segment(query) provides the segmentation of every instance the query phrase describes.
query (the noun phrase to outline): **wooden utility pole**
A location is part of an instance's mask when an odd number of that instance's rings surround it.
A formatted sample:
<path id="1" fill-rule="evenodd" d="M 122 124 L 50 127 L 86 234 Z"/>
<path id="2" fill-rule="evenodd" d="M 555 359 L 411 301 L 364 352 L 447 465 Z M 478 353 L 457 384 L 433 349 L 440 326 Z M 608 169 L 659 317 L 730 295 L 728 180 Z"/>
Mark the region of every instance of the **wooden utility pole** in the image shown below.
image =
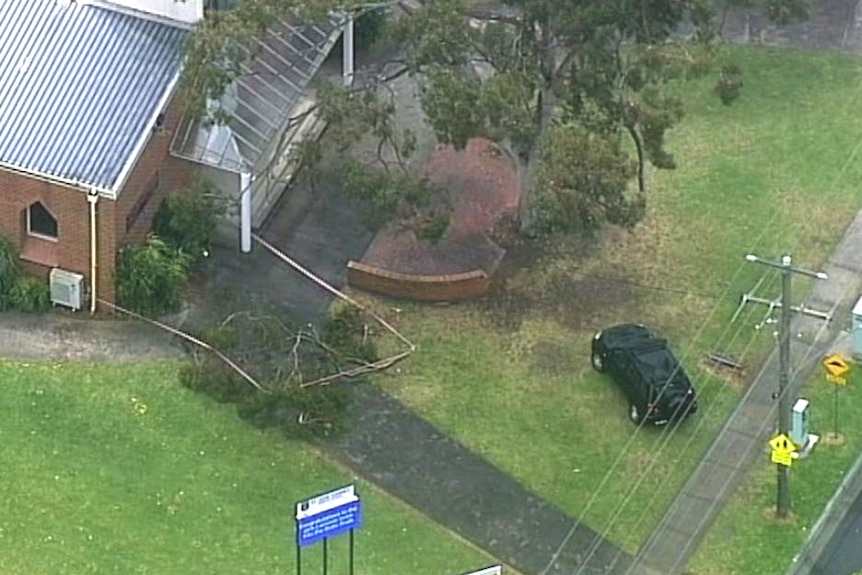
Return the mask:
<path id="1" fill-rule="evenodd" d="M 779 352 L 778 433 L 786 436 L 790 436 L 790 426 L 792 399 L 789 392 L 791 367 L 790 348 L 791 337 L 790 330 L 791 315 L 793 311 L 791 302 L 792 298 L 791 282 L 792 274 L 796 273 L 819 279 L 828 279 L 827 273 L 791 267 L 792 260 L 790 255 L 783 256 L 781 262 L 774 262 L 762 259 L 749 253 L 745 260 L 780 269 L 782 273 L 781 316 L 779 326 Z M 779 518 L 785 518 L 789 514 L 791 506 L 791 499 L 789 481 L 789 466 L 777 464 L 777 500 L 776 513 Z"/>

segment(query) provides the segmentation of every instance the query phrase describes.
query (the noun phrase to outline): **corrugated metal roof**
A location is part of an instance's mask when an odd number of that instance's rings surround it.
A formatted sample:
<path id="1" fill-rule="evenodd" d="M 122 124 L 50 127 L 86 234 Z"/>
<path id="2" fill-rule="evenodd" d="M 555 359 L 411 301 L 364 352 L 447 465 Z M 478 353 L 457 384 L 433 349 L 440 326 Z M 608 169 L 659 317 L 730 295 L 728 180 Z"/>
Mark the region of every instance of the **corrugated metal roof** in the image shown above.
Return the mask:
<path id="1" fill-rule="evenodd" d="M 54 0 L 0 0 L 0 164 L 49 177 L 79 183 L 117 193 L 124 167 L 135 158 L 137 145 L 151 128 L 161 103 L 175 84 L 181 64 L 183 43 L 189 32 L 182 28 L 79 2 L 58 2 Z"/>
<path id="2" fill-rule="evenodd" d="M 180 125 L 172 150 L 178 155 L 231 171 L 252 171 L 263 157 L 271 141 L 284 127 L 307 86 L 337 41 L 344 23 L 343 15 L 333 15 L 328 21 L 317 24 L 298 24 L 285 18 L 275 23 L 265 36 L 257 41 L 252 48 L 253 55 L 243 67 L 243 72 L 216 105 L 229 114 L 226 127 L 208 125 L 185 118 Z M 223 138 L 226 132 L 232 136 L 230 140 Z"/>

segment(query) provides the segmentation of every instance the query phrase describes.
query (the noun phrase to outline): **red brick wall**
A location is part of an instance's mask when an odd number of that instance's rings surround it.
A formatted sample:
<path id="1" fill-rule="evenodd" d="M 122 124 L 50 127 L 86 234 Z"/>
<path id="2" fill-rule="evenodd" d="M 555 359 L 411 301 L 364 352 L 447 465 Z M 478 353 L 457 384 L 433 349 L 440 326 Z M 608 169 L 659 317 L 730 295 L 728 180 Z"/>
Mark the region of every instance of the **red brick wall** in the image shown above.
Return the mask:
<path id="1" fill-rule="evenodd" d="M 174 99 L 165 114 L 163 129 L 153 133 L 147 147 L 132 171 L 117 201 L 115 225 L 115 233 L 120 243 L 125 242 L 127 234 L 129 241 L 138 242 L 143 241 L 152 224 L 152 220 L 161 202 L 168 193 L 179 190 L 188 183 L 189 178 L 196 166 L 190 162 L 178 159 L 169 154 L 170 144 L 181 114 L 181 107 L 178 99 Z M 126 232 L 127 217 L 133 210 L 139 212 L 128 234 Z M 149 198 L 142 197 L 151 187 L 158 172 L 158 186 Z"/>
<path id="2" fill-rule="evenodd" d="M 99 280 L 101 287 L 102 298 L 114 301 L 113 269 L 117 250 L 127 243 L 140 243 L 146 238 L 159 205 L 166 196 L 183 188 L 197 168 L 194 164 L 171 156 L 169 152 L 170 144 L 181 115 L 181 103 L 176 97 L 166 111 L 162 129 L 153 132 L 146 148 L 131 172 L 121 193 L 116 202 L 100 202 L 100 207 L 104 206 L 102 226 L 112 226 L 104 232 L 110 239 L 110 243 L 101 247 Z M 127 230 L 129 222 L 132 226 Z M 127 220 L 131 215 L 132 221 Z"/>
<path id="3" fill-rule="evenodd" d="M 100 198 L 97 207 L 98 231 L 98 297 L 113 302 L 115 295 L 113 272 L 117 249 L 127 241 L 142 242 L 150 226 L 155 211 L 166 194 L 184 186 L 196 168 L 193 164 L 170 156 L 169 148 L 173 132 L 179 120 L 180 107 L 176 98 L 167 109 L 163 130 L 154 132 L 128 178 L 117 200 Z M 57 263 L 59 267 L 85 275 L 89 289 L 90 265 L 90 241 L 89 208 L 86 191 L 50 183 L 22 174 L 0 170 L 0 234 L 8 237 L 20 253 L 25 241 L 43 241 L 27 237 L 24 210 L 35 201 L 41 201 L 57 219 L 59 240 L 56 244 Z M 47 277 L 50 267 L 21 261 L 28 272 Z M 143 196 L 158 171 L 159 185 L 145 203 Z M 134 210 L 138 214 L 127 234 L 127 216 Z"/>
<path id="4" fill-rule="evenodd" d="M 416 275 L 393 272 L 358 262 L 348 261 L 347 282 L 354 287 L 395 297 L 428 301 L 450 301 L 470 299 L 484 294 L 490 289 L 491 279 L 484 270 L 476 270 L 457 274 L 441 275 Z"/>
<path id="5" fill-rule="evenodd" d="M 0 232 L 11 240 L 16 250 L 20 252 L 27 237 L 25 210 L 33 203 L 39 201 L 57 218 L 59 240 L 56 244 L 56 252 L 59 265 L 76 272 L 82 272 L 87 269 L 89 260 L 89 243 L 88 206 L 85 193 L 78 190 L 46 182 L 21 174 L 0 170 Z M 25 263 L 27 271 L 47 277 L 50 268 L 33 264 Z M 30 239 L 35 242 L 50 243 L 46 240 Z"/>

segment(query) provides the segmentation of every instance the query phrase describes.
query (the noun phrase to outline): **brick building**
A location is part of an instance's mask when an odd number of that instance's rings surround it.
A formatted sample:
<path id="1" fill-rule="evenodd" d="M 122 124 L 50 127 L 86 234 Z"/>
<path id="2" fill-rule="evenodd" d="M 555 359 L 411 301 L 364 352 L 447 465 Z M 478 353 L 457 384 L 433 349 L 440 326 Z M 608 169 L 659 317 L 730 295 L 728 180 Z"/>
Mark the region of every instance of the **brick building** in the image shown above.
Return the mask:
<path id="1" fill-rule="evenodd" d="M 183 188 L 195 172 L 215 182 L 235 208 L 229 216 L 242 226 L 242 251 L 251 250 L 250 230 L 260 227 L 288 185 L 296 167 L 289 155 L 297 139 L 317 136 L 322 128 L 313 111 L 313 91 L 307 87 L 341 35 L 345 35 L 341 80 L 350 84 L 353 76 L 353 21 L 349 15 L 335 14 L 316 25 L 285 16 L 273 22 L 269 31 L 255 42 L 242 72 L 221 99 L 209 103 L 228 117 L 224 125 L 181 117 L 181 105 L 176 97 L 186 39 L 207 10 L 230 10 L 234 2 L 203 0 L 18 0 L 0 3 L 0 235 L 10 238 L 26 270 L 47 279 L 55 267 L 85 276 L 85 291 L 112 302 L 115 294 L 113 271 L 117 250 L 126 243 L 142 240 L 151 227 L 153 217 L 165 195 Z"/>
<path id="2" fill-rule="evenodd" d="M 84 275 L 85 290 L 111 302 L 114 297 L 113 270 L 117 249 L 128 241 L 141 240 L 148 231 L 156 208 L 167 193 L 182 187 L 195 169 L 192 163 L 169 154 L 171 137 L 180 119 L 179 104 L 175 97 L 180 73 L 183 44 L 196 18 L 194 6 L 166 0 L 162 10 L 138 11 L 131 0 L 94 1 L 90 0 L 29 0 L 0 3 L 0 234 L 11 240 L 26 271 L 47 278 L 54 267 Z M 160 0 L 151 0 L 143 4 L 158 8 Z"/>

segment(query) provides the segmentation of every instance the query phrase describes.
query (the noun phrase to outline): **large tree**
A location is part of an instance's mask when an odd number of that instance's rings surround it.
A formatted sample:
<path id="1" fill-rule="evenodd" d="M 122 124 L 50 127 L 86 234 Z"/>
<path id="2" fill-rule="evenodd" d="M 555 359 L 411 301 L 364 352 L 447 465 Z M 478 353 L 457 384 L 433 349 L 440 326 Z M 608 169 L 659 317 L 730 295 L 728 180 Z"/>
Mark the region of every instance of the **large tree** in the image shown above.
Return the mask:
<path id="1" fill-rule="evenodd" d="M 428 0 L 407 20 L 403 37 L 408 44 L 409 64 L 421 80 L 424 111 L 441 141 L 461 148 L 474 136 L 490 137 L 508 151 L 518 169 L 522 187 L 520 218 L 522 227 L 591 228 L 604 221 L 631 226 L 641 213 L 647 186 L 645 170 L 648 163 L 660 168 L 673 168 L 675 158 L 664 148 L 664 133 L 682 117 L 681 103 L 664 89 L 668 80 L 694 59 L 692 49 L 677 33 L 683 23 L 694 22 L 701 40 L 710 21 L 708 8 L 701 3 L 672 0 L 505 0 L 500 7 L 483 9 L 467 6 L 463 0 Z M 634 151 L 635 170 L 629 169 L 624 137 Z M 637 174 L 637 188 L 630 192 L 627 176 Z M 574 212 L 560 208 L 577 204 L 585 207 Z"/>
<path id="2" fill-rule="evenodd" d="M 472 137 L 483 136 L 493 140 L 512 157 L 521 180 L 520 222 L 523 230 L 588 230 L 606 222 L 627 226 L 635 224 L 643 213 L 648 185 L 647 167 L 674 168 L 676 161 L 665 145 L 665 133 L 682 118 L 682 103 L 667 90 L 670 79 L 697 68 L 703 54 L 716 35 L 714 12 L 726 5 L 753 4 L 756 0 L 503 0 L 492 7 L 480 7 L 466 0 L 412 0 L 403 4 L 410 16 L 402 19 L 397 38 L 403 43 L 403 61 L 420 83 L 423 110 L 440 141 L 462 149 Z M 235 11 L 200 25 L 190 46 L 186 83 L 188 100 L 200 112 L 206 99 L 217 96 L 237 74 L 251 37 L 266 30 L 273 14 L 291 12 L 303 18 L 316 18 L 334 9 L 356 9 L 361 0 L 244 0 Z M 779 23 L 804 16 L 804 0 L 759 0 Z M 320 91 L 342 108 L 345 96 L 334 90 Z M 367 97 L 353 98 L 358 106 L 368 106 Z M 369 115 L 379 128 L 379 114 Z M 334 109 L 324 101 L 319 107 Z"/>

